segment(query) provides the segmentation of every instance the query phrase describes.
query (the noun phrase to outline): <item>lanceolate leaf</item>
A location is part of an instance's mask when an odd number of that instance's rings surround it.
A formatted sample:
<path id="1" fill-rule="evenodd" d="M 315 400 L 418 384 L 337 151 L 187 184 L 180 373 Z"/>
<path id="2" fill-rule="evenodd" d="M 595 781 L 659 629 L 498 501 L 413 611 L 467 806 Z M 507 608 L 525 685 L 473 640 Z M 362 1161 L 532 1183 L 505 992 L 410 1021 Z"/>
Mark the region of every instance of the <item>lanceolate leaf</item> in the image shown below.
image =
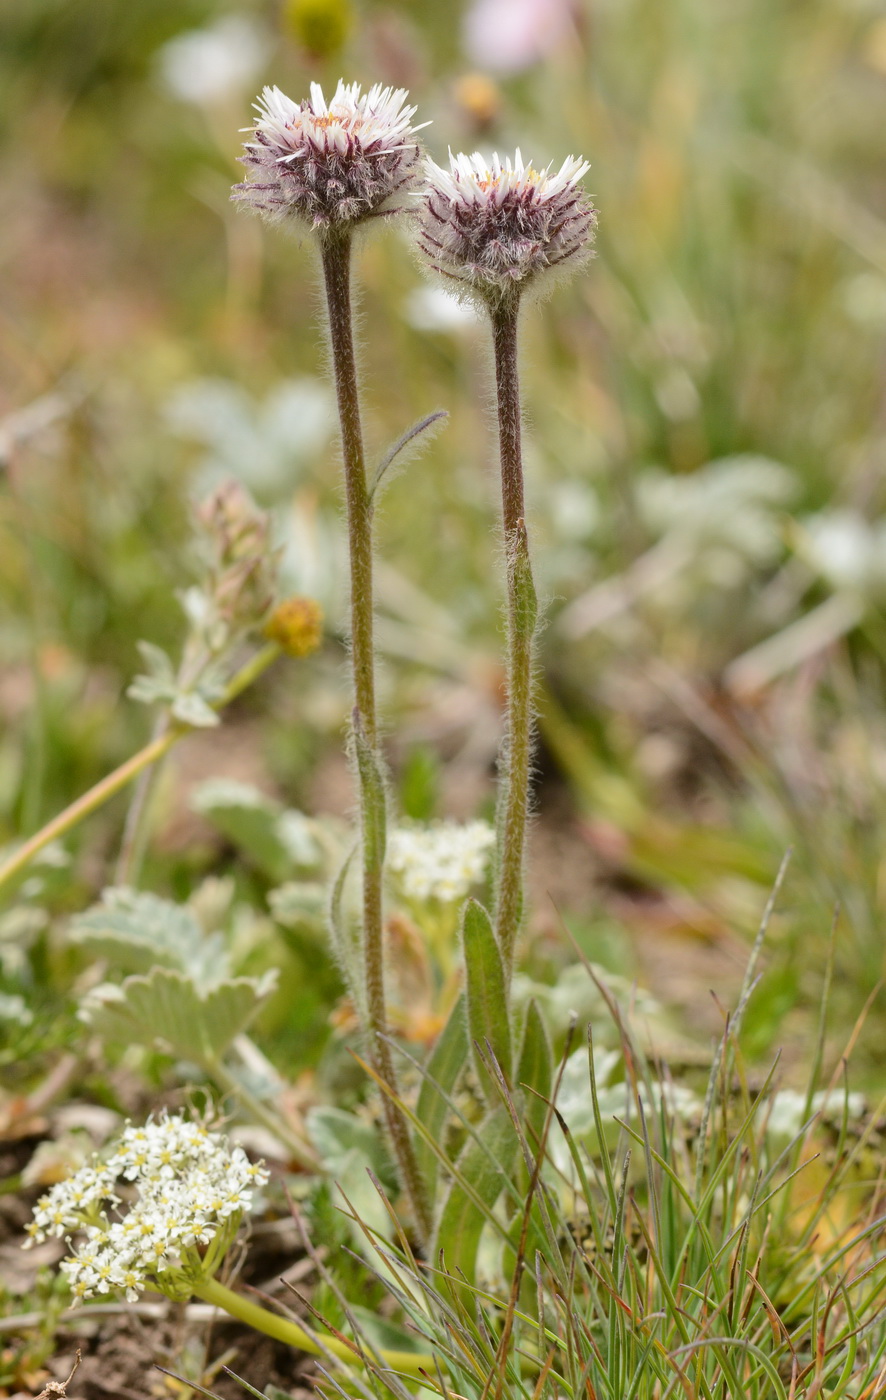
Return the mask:
<path id="1" fill-rule="evenodd" d="M 191 806 L 209 821 L 226 837 L 264 874 L 274 881 L 280 882 L 293 876 L 298 868 L 313 870 L 320 864 L 322 853 L 310 830 L 310 823 L 301 813 L 284 810 L 278 801 L 249 784 L 230 780 L 211 779 L 201 784 L 191 799 Z"/>
<path id="2" fill-rule="evenodd" d="M 423 1080 L 416 1107 L 416 1116 L 438 1143 L 442 1142 L 450 1107 L 449 1101 L 465 1065 L 468 1053 L 465 1001 L 463 993 L 455 1003 L 425 1067 L 427 1077 Z M 438 1169 L 438 1158 L 423 1139 L 416 1141 L 415 1152 L 419 1168 L 427 1185 L 428 1195 L 434 1199 Z"/>
<path id="3" fill-rule="evenodd" d="M 494 1208 L 503 1190 L 508 1186 L 518 1151 L 518 1140 L 506 1109 L 501 1103 L 490 1112 L 479 1127 L 477 1137 L 469 1139 L 455 1164 L 455 1170 L 444 1201 L 431 1253 L 435 1260 L 442 1250 L 444 1268 L 450 1273 L 474 1280 L 476 1259 L 484 1226 L 495 1219 Z"/>
<path id="4" fill-rule="evenodd" d="M 311 1139 L 331 1178 L 338 1180 L 340 1164 L 349 1153 L 357 1153 L 363 1160 L 362 1172 L 365 1179 L 367 1167 L 371 1169 L 388 1190 L 396 1189 L 396 1172 L 385 1144 L 373 1125 L 352 1113 L 330 1106 L 319 1106 L 308 1111 L 307 1120 Z"/>
<path id="5" fill-rule="evenodd" d="M 499 1102 L 499 1094 L 479 1056 L 488 1043 L 507 1081 L 512 1083 L 512 1050 L 504 969 L 489 914 L 477 900 L 469 899 L 464 908 L 462 930 L 466 978 L 468 1030 L 482 1091 L 492 1106 Z"/>
<path id="6" fill-rule="evenodd" d="M 119 986 L 105 985 L 95 989 L 83 1008 L 83 1016 L 102 1036 L 119 1043 L 139 1043 L 150 1047 L 159 1042 L 174 1054 L 208 1067 L 218 1060 L 237 1035 L 244 1030 L 275 985 L 276 973 L 267 973 L 260 979 L 238 978 L 225 981 L 203 994 L 189 977 L 166 968 L 156 968 L 150 975 L 129 977 Z"/>
<path id="7" fill-rule="evenodd" d="M 380 869 L 384 862 L 386 841 L 387 801 L 384 781 L 377 753 L 369 741 L 357 714 L 354 727 L 354 741 L 362 794 L 364 863 L 369 868 Z"/>
<path id="8" fill-rule="evenodd" d="M 345 888 L 348 875 L 356 850 L 352 849 L 344 860 L 332 887 L 329 910 L 329 925 L 332 948 L 349 993 L 356 1007 L 362 1011 L 365 1005 L 365 995 L 361 975 L 361 964 L 359 940 L 359 931 L 350 918 L 345 903 Z"/>
<path id="9" fill-rule="evenodd" d="M 398 457 L 408 448 L 414 449 L 417 440 L 424 435 L 426 441 L 429 431 L 449 416 L 446 410 L 438 410 L 419 420 L 403 433 L 387 452 L 375 472 L 370 489 L 370 499 L 374 501 L 382 481 Z"/>

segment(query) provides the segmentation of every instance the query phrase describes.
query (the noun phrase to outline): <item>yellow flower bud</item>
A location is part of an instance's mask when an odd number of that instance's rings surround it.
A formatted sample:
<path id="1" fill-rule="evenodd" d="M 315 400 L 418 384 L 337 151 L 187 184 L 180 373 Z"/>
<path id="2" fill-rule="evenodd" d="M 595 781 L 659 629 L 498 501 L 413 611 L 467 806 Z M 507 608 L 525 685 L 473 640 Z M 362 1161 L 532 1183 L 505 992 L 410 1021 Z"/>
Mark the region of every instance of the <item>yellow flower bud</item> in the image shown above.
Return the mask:
<path id="1" fill-rule="evenodd" d="M 281 601 L 274 609 L 264 629 L 264 634 L 268 640 L 276 642 L 287 655 L 300 658 L 307 656 L 317 650 L 321 644 L 323 615 L 319 604 L 311 598 L 296 596 Z"/>

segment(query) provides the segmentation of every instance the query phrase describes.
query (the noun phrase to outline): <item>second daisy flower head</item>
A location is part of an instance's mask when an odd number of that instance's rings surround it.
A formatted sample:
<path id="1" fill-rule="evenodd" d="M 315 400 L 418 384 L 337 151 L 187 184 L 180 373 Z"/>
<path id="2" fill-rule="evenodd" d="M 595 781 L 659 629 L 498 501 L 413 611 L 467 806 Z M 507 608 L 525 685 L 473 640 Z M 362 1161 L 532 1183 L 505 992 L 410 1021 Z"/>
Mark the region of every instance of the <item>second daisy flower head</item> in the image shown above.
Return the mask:
<path id="1" fill-rule="evenodd" d="M 596 213 L 580 182 L 589 168 L 588 162 L 570 155 L 557 172 L 525 163 L 518 148 L 513 158 L 502 160 L 496 152 L 488 162 L 481 154 L 450 154 L 448 170 L 428 158 L 424 164 L 425 183 L 421 205 L 419 243 L 431 268 L 460 284 L 462 291 L 493 305 L 517 297 L 541 276 L 570 263 L 577 264 L 588 252 L 596 224 Z"/>

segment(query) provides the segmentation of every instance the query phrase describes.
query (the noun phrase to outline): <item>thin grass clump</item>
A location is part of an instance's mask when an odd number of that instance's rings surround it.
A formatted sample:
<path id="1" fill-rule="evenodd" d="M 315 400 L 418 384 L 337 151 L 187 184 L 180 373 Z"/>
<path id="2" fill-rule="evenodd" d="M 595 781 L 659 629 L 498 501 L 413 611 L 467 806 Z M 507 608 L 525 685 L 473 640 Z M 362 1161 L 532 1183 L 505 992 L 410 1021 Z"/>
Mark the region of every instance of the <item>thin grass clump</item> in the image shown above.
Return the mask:
<path id="1" fill-rule="evenodd" d="M 562 1062 L 558 1088 L 566 1066 L 583 1059 L 593 1128 L 575 1134 L 552 1100 L 540 1136 L 525 1128 L 492 1056 L 487 1062 L 520 1144 L 520 1170 L 504 1174 L 500 1207 L 487 1211 L 481 1268 L 472 1280 L 450 1271 L 445 1257 L 421 1261 L 405 1250 L 375 1242 L 386 1278 L 396 1271 L 401 1283 L 395 1297 L 439 1367 L 428 1383 L 444 1395 L 525 1397 L 589 1396 L 599 1400 L 664 1400 L 673 1394 L 707 1400 L 878 1396 L 886 1380 L 886 1269 L 882 1181 L 863 1180 L 865 1130 L 850 1148 L 844 1139 L 850 1099 L 843 1090 L 817 1099 L 832 1110 L 835 1166 L 817 1170 L 828 1138 L 813 1110 L 787 1143 L 770 1126 L 782 1094 L 773 1092 L 772 1075 L 753 1093 L 733 1029 L 726 1029 L 703 1100 L 678 1093 L 621 1022 L 624 1111 L 617 1121 L 606 1108 L 608 1093 L 598 1082 L 593 1040 Z M 388 1372 L 376 1370 L 376 1381 L 404 1400 L 408 1392 Z"/>

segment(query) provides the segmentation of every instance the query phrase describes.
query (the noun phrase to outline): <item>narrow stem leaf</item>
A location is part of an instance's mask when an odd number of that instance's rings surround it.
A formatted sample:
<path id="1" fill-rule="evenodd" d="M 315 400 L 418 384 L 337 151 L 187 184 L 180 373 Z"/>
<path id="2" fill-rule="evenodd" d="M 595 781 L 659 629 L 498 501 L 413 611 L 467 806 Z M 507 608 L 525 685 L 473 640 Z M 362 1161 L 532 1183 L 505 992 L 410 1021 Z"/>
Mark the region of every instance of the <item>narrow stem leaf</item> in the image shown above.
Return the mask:
<path id="1" fill-rule="evenodd" d="M 416 442 L 419 437 L 430 434 L 429 430 L 449 417 L 447 410 L 437 410 L 413 424 L 393 443 L 384 456 L 375 471 L 369 493 L 370 501 L 374 502 L 383 479 L 402 452 Z M 425 441 L 429 440 L 427 435 Z"/>

